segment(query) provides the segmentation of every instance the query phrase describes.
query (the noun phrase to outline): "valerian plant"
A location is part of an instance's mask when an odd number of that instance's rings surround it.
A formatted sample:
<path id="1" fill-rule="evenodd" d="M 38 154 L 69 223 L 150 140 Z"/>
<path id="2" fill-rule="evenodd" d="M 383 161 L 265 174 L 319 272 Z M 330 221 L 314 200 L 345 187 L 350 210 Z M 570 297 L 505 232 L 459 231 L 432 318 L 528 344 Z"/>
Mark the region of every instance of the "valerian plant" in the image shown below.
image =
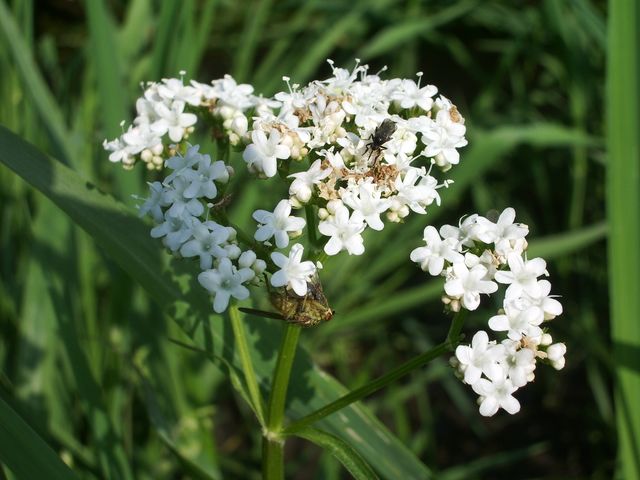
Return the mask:
<path id="1" fill-rule="evenodd" d="M 199 282 L 217 314 L 229 310 L 253 406 L 262 425 L 264 441 L 263 471 L 266 479 L 283 477 L 283 444 L 287 436 L 302 432 L 306 427 L 360 399 L 443 354 L 454 351 L 451 363 L 457 376 L 478 395 L 480 415 L 492 416 L 502 409 L 513 415 L 521 408 L 513 393 L 533 380 L 538 360 L 563 369 L 566 345 L 553 342 L 546 323 L 562 313 L 561 304 L 552 294 L 544 259 L 526 257 L 528 226 L 515 222 L 515 210 L 508 207 L 494 220 L 475 214 L 463 217 L 457 226 L 425 227 L 423 244 L 412 251 L 409 258 L 432 276 L 444 276 L 443 305 L 453 318 L 448 336 L 441 344 L 319 410 L 285 425 L 283 407 L 300 328 L 320 325 L 334 316 L 322 287 L 322 262 L 328 255 L 366 255 L 365 230 L 381 231 L 387 222 L 401 223 L 410 214 L 422 215 L 441 202 L 439 190 L 453 185 L 446 173 L 461 161 L 458 149 L 467 145 L 465 122 L 457 108 L 432 85 L 422 83 L 422 72 L 415 79 L 383 79 L 382 71 L 371 75 L 367 66 L 358 64 L 350 71 L 331 64 L 333 76 L 301 86 L 283 77 L 286 89 L 270 97 L 256 96 L 252 85 L 238 84 L 230 75 L 207 84 L 176 78 L 145 84 L 143 94 L 136 102 L 137 117 L 118 139 L 103 143 L 111 161 L 130 169 L 142 162 L 151 171 L 161 171 L 165 179 L 149 183 L 149 193 L 138 209 L 155 223 L 150 233 L 177 257 L 200 263 Z M 240 317 L 240 310 L 286 320 L 284 339 L 274 375 L 268 407 L 263 408 Z M 227 188 L 237 168 L 246 168 L 257 181 L 282 182 L 288 187 L 288 197 L 254 212 L 255 232 L 244 232 L 229 220 L 226 211 L 234 193 Z M 473 336 L 469 345 L 459 343 L 466 312 L 477 310 L 483 296 L 497 294 L 501 287 L 502 308 Z M 197 125 L 207 126 L 218 144 L 221 159 L 214 160 L 188 140 Z M 251 308 L 252 291 L 265 290 L 274 310 L 262 311 Z M 242 152 L 243 165 L 231 165 L 230 149 Z"/>

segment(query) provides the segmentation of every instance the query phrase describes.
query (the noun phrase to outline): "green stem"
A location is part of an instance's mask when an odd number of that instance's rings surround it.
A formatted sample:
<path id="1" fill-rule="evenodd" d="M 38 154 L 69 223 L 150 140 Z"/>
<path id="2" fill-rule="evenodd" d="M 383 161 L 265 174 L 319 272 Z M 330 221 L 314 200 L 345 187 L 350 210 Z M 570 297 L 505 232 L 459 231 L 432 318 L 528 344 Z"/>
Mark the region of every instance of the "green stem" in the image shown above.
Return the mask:
<path id="1" fill-rule="evenodd" d="M 467 314 L 467 310 L 461 308 L 461 311 L 457 312 L 452 321 L 447 337 L 448 342 L 455 348 L 458 344 L 460 340 L 460 334 Z"/>
<path id="2" fill-rule="evenodd" d="M 267 424 L 263 434 L 263 479 L 268 480 L 281 480 L 284 476 L 284 457 L 283 452 L 284 440 L 281 434 L 283 424 L 287 393 L 291 372 L 301 328 L 293 324 L 286 324 L 284 334 L 275 369 L 272 387 L 269 402 Z"/>
<path id="3" fill-rule="evenodd" d="M 284 429 L 282 433 L 286 435 L 291 435 L 303 428 L 310 425 L 335 412 L 371 394 L 392 383 L 416 369 L 432 361 L 447 352 L 455 349 L 459 342 L 460 334 L 466 314 L 466 310 L 461 310 L 454 318 L 446 340 L 428 351 L 417 356 L 382 376 L 330 403 L 310 414 L 294 422 Z"/>
<path id="4" fill-rule="evenodd" d="M 247 386 L 252 403 L 257 417 L 261 425 L 265 426 L 264 411 L 264 403 L 260 391 L 259 386 L 249 351 L 246 333 L 241 318 L 238 307 L 235 303 L 230 306 L 229 311 L 234 336 Z"/>
<path id="5" fill-rule="evenodd" d="M 307 203 L 304 208 L 307 224 L 307 229 L 309 241 L 311 245 L 314 249 L 318 249 L 317 224 L 316 226 L 317 220 L 313 206 Z"/>

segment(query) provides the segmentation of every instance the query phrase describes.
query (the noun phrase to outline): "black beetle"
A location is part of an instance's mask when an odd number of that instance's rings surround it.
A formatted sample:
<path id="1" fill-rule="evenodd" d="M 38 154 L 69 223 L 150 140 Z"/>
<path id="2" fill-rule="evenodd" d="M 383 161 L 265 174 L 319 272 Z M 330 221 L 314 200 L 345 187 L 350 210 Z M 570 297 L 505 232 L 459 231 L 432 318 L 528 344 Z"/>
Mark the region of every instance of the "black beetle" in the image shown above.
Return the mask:
<path id="1" fill-rule="evenodd" d="M 373 152 L 377 152 L 375 159 L 377 162 L 377 158 L 381 151 L 385 149 L 383 145 L 390 140 L 397 127 L 396 123 L 389 119 L 385 119 L 381 124 L 377 126 L 369 140 L 371 141 L 367 145 L 365 151 L 369 151 L 369 156 L 367 160 L 369 160 Z"/>

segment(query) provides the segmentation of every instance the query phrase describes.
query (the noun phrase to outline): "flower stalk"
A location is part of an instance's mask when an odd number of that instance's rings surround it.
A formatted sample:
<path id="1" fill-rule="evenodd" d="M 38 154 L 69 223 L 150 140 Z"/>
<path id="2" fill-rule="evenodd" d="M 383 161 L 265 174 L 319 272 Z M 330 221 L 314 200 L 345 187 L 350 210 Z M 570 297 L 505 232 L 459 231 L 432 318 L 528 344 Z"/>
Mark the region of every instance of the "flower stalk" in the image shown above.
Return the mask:
<path id="1" fill-rule="evenodd" d="M 275 368 L 271 393 L 269 401 L 266 427 L 263 432 L 263 479 L 268 480 L 280 480 L 284 478 L 284 438 L 281 434 L 284 421 L 284 416 L 286 404 L 286 399 L 291 372 L 301 329 L 298 325 L 286 323 L 283 338 Z"/>

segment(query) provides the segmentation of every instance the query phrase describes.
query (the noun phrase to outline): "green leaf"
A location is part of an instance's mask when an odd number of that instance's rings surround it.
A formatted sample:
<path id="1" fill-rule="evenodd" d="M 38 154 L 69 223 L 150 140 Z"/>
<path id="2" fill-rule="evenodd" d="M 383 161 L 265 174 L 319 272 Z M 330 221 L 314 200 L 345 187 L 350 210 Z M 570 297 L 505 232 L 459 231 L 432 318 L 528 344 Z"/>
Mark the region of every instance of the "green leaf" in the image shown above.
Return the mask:
<path id="1" fill-rule="evenodd" d="M 528 257 L 532 258 L 540 256 L 547 260 L 570 254 L 607 237 L 608 227 L 606 222 L 602 222 L 583 228 L 557 234 L 538 239 L 534 239 L 528 249 Z"/>
<path id="2" fill-rule="evenodd" d="M 33 98 L 33 104 L 42 118 L 52 138 L 57 149 L 56 153 L 66 163 L 71 162 L 73 150 L 70 143 L 70 136 L 67 131 L 63 115 L 39 70 L 34 60 L 31 52 L 24 40 L 11 13 L 3 1 L 0 1 L 0 32 L 4 36 L 20 77 L 26 88 Z"/>
<path id="3" fill-rule="evenodd" d="M 72 479 L 76 478 L 72 471 L 66 466 L 49 446 L 4 400 L 0 397 L 0 460 L 8 466 L 18 480 L 45 479 L 57 480 Z"/>
<path id="4" fill-rule="evenodd" d="M 0 126 L 0 161 L 41 191 L 70 216 L 72 220 L 89 233 L 104 250 L 126 271 L 145 288 L 159 305 L 174 318 L 198 348 L 206 351 L 212 358 L 221 357 L 239 369 L 241 364 L 235 350 L 229 323 L 211 313 L 211 306 L 205 292 L 195 282 L 197 269 L 187 262 L 177 262 L 172 266 L 177 275 L 173 276 L 166 270 L 171 258 L 163 252 L 159 243 L 150 238 L 148 226 L 120 203 L 102 192 L 61 163 L 47 158 L 32 146 L 5 128 Z M 361 404 L 355 404 L 319 423 L 325 429 L 354 443 L 354 447 L 384 478 L 430 478 L 430 471 Z M 289 391 L 287 414 L 295 419 L 314 411 L 345 394 L 348 390 L 334 379 L 314 366 L 308 354 L 301 350 L 297 355 L 292 374 L 293 382 Z M 259 319 L 248 323 L 252 357 L 262 392 L 268 392 L 282 326 L 281 322 Z"/>
<path id="5" fill-rule="evenodd" d="M 609 160 L 607 174 L 607 210 L 610 229 L 609 244 L 609 263 L 611 326 L 614 357 L 616 361 L 616 412 L 618 440 L 619 478 L 640 478 L 640 410 L 637 406 L 640 402 L 640 298 L 637 291 L 640 284 L 640 203 L 640 82 L 640 58 L 637 47 L 640 40 L 640 3 L 610 1 L 607 50 L 607 84 L 606 99 Z"/>
<path id="6" fill-rule="evenodd" d="M 297 431 L 295 435 L 310 441 L 321 447 L 333 455 L 347 470 L 356 480 L 376 480 L 378 477 L 368 464 L 362 458 L 351 446 L 340 438 L 318 429 L 307 427 L 299 431 Z"/>
<path id="7" fill-rule="evenodd" d="M 128 101 L 123 84 L 120 72 L 120 60 L 116 42 L 116 36 L 113 21 L 105 5 L 103 0 L 90 0 L 85 2 L 88 19 L 90 38 L 89 48 L 86 55 L 93 66 L 97 84 L 101 110 L 101 118 L 104 131 L 110 139 L 121 134 L 120 122 L 128 119 L 127 105 Z"/>

